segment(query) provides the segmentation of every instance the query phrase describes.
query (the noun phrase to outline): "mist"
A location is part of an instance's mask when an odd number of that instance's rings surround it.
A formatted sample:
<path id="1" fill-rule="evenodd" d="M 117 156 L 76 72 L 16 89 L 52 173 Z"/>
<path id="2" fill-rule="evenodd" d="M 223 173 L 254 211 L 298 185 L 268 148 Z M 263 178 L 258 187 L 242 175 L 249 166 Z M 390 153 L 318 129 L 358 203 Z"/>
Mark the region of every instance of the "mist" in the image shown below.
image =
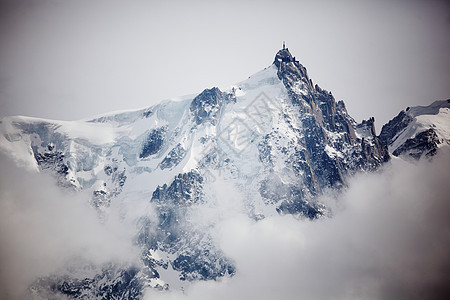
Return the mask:
<path id="1" fill-rule="evenodd" d="M 329 193 L 318 199 L 332 207 L 333 217 L 311 221 L 290 216 L 274 216 L 258 221 L 249 218 L 245 212 L 245 198 L 239 190 L 220 178 L 205 188 L 216 197 L 191 215 L 194 224 L 206 228 L 213 228 L 212 235 L 219 248 L 236 264 L 236 276 L 215 281 L 192 282 L 182 291 L 160 291 L 149 289 L 145 291 L 144 299 L 391 299 L 444 299 L 450 292 L 450 263 L 448 257 L 450 242 L 450 174 L 450 150 L 444 147 L 433 160 L 407 161 L 395 158 L 376 173 L 360 173 L 349 180 L 349 186 L 341 194 Z M 45 174 L 27 173 L 1 157 L 0 180 L 0 298 L 23 299 L 25 290 L 40 276 L 46 276 L 77 262 L 78 257 L 97 265 L 109 262 L 132 264 L 139 259 L 139 252 L 131 246 L 131 241 L 137 230 L 132 221 L 146 206 L 136 208 L 134 203 L 116 199 L 106 220 L 102 223 L 94 209 L 90 207 L 88 195 L 63 190 L 55 184 L 55 179 Z M 120 216 L 120 205 L 124 206 L 128 217 Z"/>
<path id="2" fill-rule="evenodd" d="M 134 264 L 139 257 L 139 253 L 130 243 L 134 233 L 134 226 L 119 216 L 118 207 L 112 206 L 107 218 L 101 223 L 96 211 L 89 205 L 89 195 L 61 188 L 56 185 L 56 180 L 46 173 L 31 173 L 17 167 L 1 154 L 0 161 L 0 271 L 0 299 L 26 299 L 26 290 L 38 277 L 46 276 L 65 268 L 70 264 L 81 262 L 96 265 L 111 262 L 126 264 Z"/>
<path id="3" fill-rule="evenodd" d="M 290 215 L 269 217 L 256 223 L 240 212 L 239 206 L 230 205 L 217 226 L 216 238 L 225 254 L 236 262 L 237 269 L 236 276 L 216 281 L 196 282 L 184 291 L 160 292 L 148 289 L 145 299 L 443 299 L 450 294 L 450 263 L 448 257 L 450 250 L 450 174 L 450 152 L 447 148 L 431 161 L 409 162 L 396 158 L 376 173 L 359 174 L 351 179 L 348 188 L 338 196 L 331 194 L 323 196 L 321 200 L 328 203 L 334 202 L 333 217 L 314 221 L 299 220 Z M 236 191 L 229 190 L 220 197 L 234 198 Z M 219 200 L 219 207 L 224 208 L 223 202 Z"/>

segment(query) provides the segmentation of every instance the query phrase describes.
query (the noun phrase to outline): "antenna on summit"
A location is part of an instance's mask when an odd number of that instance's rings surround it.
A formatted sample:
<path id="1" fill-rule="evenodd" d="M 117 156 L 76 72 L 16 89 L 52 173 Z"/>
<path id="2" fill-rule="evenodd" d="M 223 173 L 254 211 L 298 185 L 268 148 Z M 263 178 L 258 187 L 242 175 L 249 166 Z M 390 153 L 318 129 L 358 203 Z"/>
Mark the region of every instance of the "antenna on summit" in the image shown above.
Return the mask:
<path id="1" fill-rule="evenodd" d="M 283 50 L 285 50 L 285 41 L 283 41 Z"/>

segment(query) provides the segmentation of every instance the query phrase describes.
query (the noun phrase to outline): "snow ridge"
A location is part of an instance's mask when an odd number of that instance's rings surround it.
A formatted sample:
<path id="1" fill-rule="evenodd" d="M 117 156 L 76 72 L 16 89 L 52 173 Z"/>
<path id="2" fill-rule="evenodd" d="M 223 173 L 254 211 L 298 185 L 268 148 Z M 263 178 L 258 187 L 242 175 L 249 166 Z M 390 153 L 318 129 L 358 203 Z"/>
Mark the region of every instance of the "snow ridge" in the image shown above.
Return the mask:
<path id="1" fill-rule="evenodd" d="M 418 159 L 424 156 L 431 156 L 435 154 L 439 148 L 450 145 L 450 99 L 432 102 L 429 106 L 420 106 L 409 108 L 400 112 L 396 117 L 384 125 L 380 134 L 380 139 L 389 147 L 389 151 L 395 156 L 404 155 Z"/>

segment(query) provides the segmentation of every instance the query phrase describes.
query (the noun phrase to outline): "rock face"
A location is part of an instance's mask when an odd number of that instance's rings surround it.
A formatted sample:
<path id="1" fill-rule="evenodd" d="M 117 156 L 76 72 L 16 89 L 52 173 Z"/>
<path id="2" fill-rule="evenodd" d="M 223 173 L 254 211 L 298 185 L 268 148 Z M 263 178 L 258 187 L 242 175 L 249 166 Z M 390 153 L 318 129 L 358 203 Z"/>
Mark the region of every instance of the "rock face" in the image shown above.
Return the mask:
<path id="1" fill-rule="evenodd" d="M 217 87 L 213 87 L 215 88 L 205 90 L 193 99 L 190 106 L 190 110 L 193 114 L 195 121 L 198 125 L 205 122 L 209 122 L 214 125 L 218 122 L 219 115 L 223 102 L 223 96 L 221 91 Z"/>
<path id="2" fill-rule="evenodd" d="M 142 280 L 138 275 L 140 270 L 135 267 L 122 268 L 112 264 L 108 264 L 101 267 L 96 274 L 84 276 L 81 278 L 76 278 L 70 275 L 58 276 L 54 275 L 37 280 L 30 288 L 32 294 L 38 299 L 64 299 L 65 297 L 77 299 L 137 299 L 142 296 L 143 284 Z"/>
<path id="3" fill-rule="evenodd" d="M 145 158 L 152 155 L 156 154 L 161 148 L 163 144 L 164 138 L 164 134 L 166 130 L 165 127 L 164 127 L 153 129 L 149 134 L 142 148 L 142 150 L 139 156 L 139 158 Z"/>
<path id="4" fill-rule="evenodd" d="M 409 138 L 400 146 L 393 152 L 393 155 L 397 156 L 406 154 L 416 159 L 420 159 L 423 155 L 428 156 L 432 156 L 436 154 L 438 147 L 441 142 L 434 130 L 430 128 L 417 134 L 414 138 Z"/>
<path id="5" fill-rule="evenodd" d="M 373 118 L 358 124 L 349 116 L 343 101 L 336 102 L 332 94 L 312 82 L 305 67 L 293 58 L 287 49 L 281 49 L 276 55 L 272 65 L 225 91 L 216 88 L 206 89 L 196 97 L 175 101 L 167 101 L 147 109 L 103 116 L 87 121 L 71 122 L 53 121 L 21 117 L 9 117 L 1 120 L 0 149 L 13 154 L 15 160 L 37 170 L 53 172 L 61 185 L 77 190 L 86 190 L 92 193 L 91 205 L 106 217 L 111 203 L 131 196 L 146 204 L 153 213 L 144 210 L 136 220 L 137 227 L 134 242 L 141 249 L 141 266 L 101 266 L 96 274 L 81 279 L 68 275 L 53 274 L 36 282 L 32 290 L 39 294 L 60 293 L 74 298 L 107 296 L 119 298 L 138 297 L 144 287 L 162 288 L 183 287 L 184 282 L 195 280 L 211 280 L 235 274 L 237 266 L 222 253 L 214 239 L 214 221 L 199 221 L 198 216 L 204 208 L 214 207 L 218 196 L 214 191 L 214 182 L 220 180 L 231 186 L 242 195 L 244 211 L 250 218 L 257 220 L 273 214 L 291 214 L 310 219 L 322 218 L 328 214 L 327 207 L 315 199 L 326 189 L 345 187 L 348 176 L 360 171 L 373 171 L 390 158 L 384 143 L 395 140 L 398 131 L 410 124 L 401 117 L 377 138 Z M 431 133 L 407 144 L 421 145 L 434 137 Z M 103 294 L 103 289 L 109 289 L 110 294 Z"/>
<path id="6" fill-rule="evenodd" d="M 450 125 L 450 99 L 435 102 L 428 106 L 420 106 L 409 108 L 399 113 L 398 115 L 383 126 L 379 137 L 385 145 L 388 145 L 391 153 L 395 156 L 407 156 L 417 160 L 423 157 L 430 157 L 436 154 L 439 148 L 446 145 L 450 145 L 450 133 L 448 129 Z"/>
<path id="7" fill-rule="evenodd" d="M 324 212 L 314 204 L 310 204 L 304 201 L 319 194 L 324 188 L 333 187 L 339 187 L 345 184 L 345 179 L 348 175 L 360 170 L 373 170 L 389 159 L 389 154 L 375 133 L 373 118 L 358 124 L 349 116 L 342 101 L 337 103 L 331 93 L 313 84 L 307 73 L 306 68 L 293 58 L 287 48 L 278 52 L 275 58 L 274 65 L 277 69 L 277 76 L 287 90 L 288 98 L 286 102 L 282 103 L 280 123 L 284 123 L 285 130 L 281 131 L 276 129 L 270 132 L 263 143 L 271 145 L 270 150 L 265 149 L 262 154 L 283 157 L 283 153 L 289 153 L 284 162 L 286 168 L 293 169 L 295 175 L 305 184 L 299 189 L 289 185 L 290 193 L 278 208 L 279 213 L 303 213 L 312 219 Z M 289 131 L 295 138 L 289 142 L 288 147 L 282 147 L 276 146 L 278 142 L 286 138 Z M 281 186 L 275 185 L 277 191 Z M 269 192 L 272 198 L 274 194 Z"/>

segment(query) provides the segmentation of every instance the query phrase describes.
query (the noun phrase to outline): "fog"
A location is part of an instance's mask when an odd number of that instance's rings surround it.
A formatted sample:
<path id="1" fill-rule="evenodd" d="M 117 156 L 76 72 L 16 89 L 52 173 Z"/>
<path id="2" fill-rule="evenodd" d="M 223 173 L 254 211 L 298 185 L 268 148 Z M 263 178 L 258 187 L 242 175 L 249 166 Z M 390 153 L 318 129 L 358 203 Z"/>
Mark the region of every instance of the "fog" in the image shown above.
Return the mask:
<path id="1" fill-rule="evenodd" d="M 395 159 L 378 172 L 358 175 L 351 179 L 348 189 L 338 196 L 330 194 L 321 198 L 325 202 L 335 201 L 334 217 L 316 221 L 298 220 L 291 216 L 277 216 L 254 222 L 240 212 L 239 206 L 230 205 L 217 227 L 217 237 L 224 252 L 236 262 L 237 272 L 234 277 L 220 280 L 194 283 L 182 293 L 178 291 L 167 293 L 148 290 L 145 299 L 443 299 L 450 293 L 450 263 L 448 257 L 450 250 L 450 174 L 450 151 L 447 150 L 431 162 L 425 161 L 414 163 Z M 235 192 L 227 190 L 227 197 L 233 198 Z"/>
<path id="2" fill-rule="evenodd" d="M 100 222 L 99 216 L 89 204 L 89 199 L 88 195 L 68 191 L 56 186 L 56 180 L 48 175 L 40 173 L 30 173 L 16 167 L 6 158 L 1 155 L 0 162 L 0 299 L 24 299 L 24 291 L 38 276 L 46 276 L 65 267 L 68 263 L 72 263 L 76 260 L 98 265 L 104 263 L 111 262 L 134 264 L 140 253 L 132 247 L 131 239 L 135 231 L 133 226 L 125 220 L 120 218 L 118 208 L 113 206 L 108 217 L 104 222 Z"/>
<path id="3" fill-rule="evenodd" d="M 190 217 L 200 226 L 214 224 L 212 234 L 217 244 L 236 265 L 236 276 L 205 282 L 193 282 L 183 291 L 162 292 L 155 290 L 145 290 L 145 299 L 391 299 L 442 299 L 450 293 L 450 263 L 448 257 L 450 245 L 450 150 L 446 148 L 431 161 L 410 162 L 395 158 L 377 172 L 359 174 L 350 179 L 348 188 L 340 194 L 327 193 L 320 200 L 332 207 L 333 217 L 314 221 L 304 220 L 288 216 L 273 216 L 257 222 L 245 215 L 244 196 L 236 188 L 219 179 L 207 187 L 207 193 L 215 193 L 215 198 Z M 132 219 L 145 209 L 117 199 L 103 224 L 88 203 L 90 199 L 82 193 L 73 193 L 56 187 L 54 178 L 43 174 L 29 173 L 15 167 L 1 156 L 0 185 L 0 299 L 23 299 L 23 292 L 38 276 L 46 276 L 64 267 L 78 258 L 97 264 L 111 262 L 132 264 L 139 258 L 139 252 L 131 246 L 131 240 L 136 232 Z M 120 205 L 125 205 L 128 217 L 120 218 Z"/>

